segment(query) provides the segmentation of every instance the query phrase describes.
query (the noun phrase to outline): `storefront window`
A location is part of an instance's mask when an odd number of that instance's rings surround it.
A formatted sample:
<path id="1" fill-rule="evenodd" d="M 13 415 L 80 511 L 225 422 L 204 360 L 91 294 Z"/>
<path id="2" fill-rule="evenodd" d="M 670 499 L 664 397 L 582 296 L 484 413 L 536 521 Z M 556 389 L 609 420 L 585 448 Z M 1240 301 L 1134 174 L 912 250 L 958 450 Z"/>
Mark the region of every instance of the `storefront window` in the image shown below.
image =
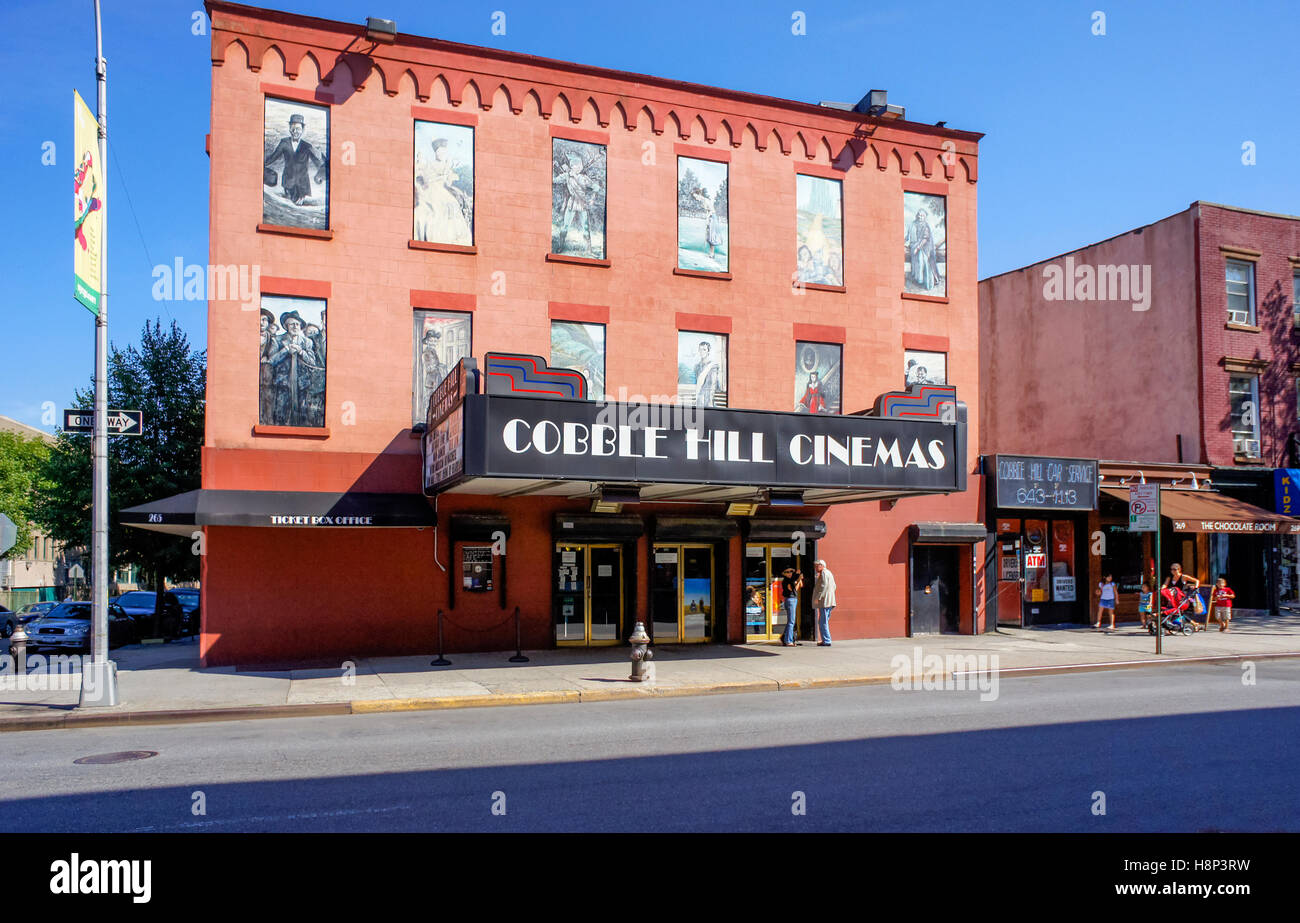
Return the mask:
<path id="1" fill-rule="evenodd" d="M 1048 563 L 1048 547 L 1047 522 L 1043 520 L 1026 520 L 1024 532 L 1024 599 L 1029 602 L 1048 602 L 1051 584 Z"/>
<path id="2" fill-rule="evenodd" d="M 1121 593 L 1140 593 L 1140 586 L 1143 579 L 1143 554 L 1142 533 L 1129 532 L 1126 524 L 1121 525 L 1109 525 L 1105 527 L 1101 575 L 1111 574 Z"/>
<path id="3" fill-rule="evenodd" d="M 1054 602 L 1074 602 L 1078 598 L 1074 570 L 1075 542 L 1075 524 L 1067 520 L 1053 520 L 1051 528 L 1052 535 L 1051 552 L 1052 597 Z"/>

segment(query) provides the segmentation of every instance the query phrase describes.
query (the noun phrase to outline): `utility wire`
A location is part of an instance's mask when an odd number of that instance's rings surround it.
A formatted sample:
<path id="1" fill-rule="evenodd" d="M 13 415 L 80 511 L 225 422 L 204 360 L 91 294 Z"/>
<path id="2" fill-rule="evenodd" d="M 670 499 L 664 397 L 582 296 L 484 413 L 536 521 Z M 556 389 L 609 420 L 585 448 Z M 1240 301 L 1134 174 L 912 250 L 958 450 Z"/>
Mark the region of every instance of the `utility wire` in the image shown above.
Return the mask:
<path id="1" fill-rule="evenodd" d="M 117 169 L 118 176 L 132 217 L 146 258 L 148 274 L 152 277 L 154 266 L 138 217 L 134 208 L 133 203 L 120 161 L 116 154 L 115 145 L 112 144 L 111 138 L 106 138 L 111 157 Z M 171 320 L 175 320 L 167 306 L 167 302 L 164 298 L 160 302 Z"/>

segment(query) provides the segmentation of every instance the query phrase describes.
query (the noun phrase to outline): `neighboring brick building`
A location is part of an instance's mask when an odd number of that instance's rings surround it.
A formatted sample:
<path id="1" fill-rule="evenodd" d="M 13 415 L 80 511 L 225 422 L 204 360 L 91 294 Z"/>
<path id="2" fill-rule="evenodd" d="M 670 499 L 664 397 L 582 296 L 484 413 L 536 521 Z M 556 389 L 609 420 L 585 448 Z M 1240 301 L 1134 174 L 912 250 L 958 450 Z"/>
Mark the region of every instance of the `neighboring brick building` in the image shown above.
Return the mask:
<path id="1" fill-rule="evenodd" d="M 513 608 L 520 607 L 524 647 L 618 642 L 642 619 L 660 642 L 774 640 L 782 622 L 772 594 L 795 532 L 804 532 L 802 630 L 807 637 L 813 553 L 828 560 L 839 581 L 834 637 L 896 636 L 933 629 L 982 630 L 982 537 L 952 525 L 982 522 L 980 478 L 972 476 L 980 426 L 975 185 L 979 134 L 905 121 L 895 106 L 851 111 L 595 68 L 213 1 L 210 258 L 215 267 L 258 267 L 261 306 L 218 297 L 209 303 L 207 424 L 201 492 L 141 507 L 132 523 L 183 532 L 204 526 L 202 659 L 209 664 L 432 650 L 441 608 L 448 650 L 513 647 Z M 765 431 L 810 472 L 807 481 L 737 479 L 723 463 L 696 477 L 681 466 L 660 475 L 598 477 L 570 469 L 468 477 L 501 432 L 470 429 L 523 398 L 479 393 L 467 375 L 459 475 L 421 496 L 422 433 L 428 399 L 467 356 L 490 372 L 489 352 L 546 356 L 555 369 L 580 368 L 597 406 L 621 413 L 648 400 L 708 404 L 704 427 L 756 427 L 739 452 L 758 452 Z M 933 454 L 871 464 L 869 434 L 910 425 Z M 940 386 L 895 400 L 893 418 L 849 416 L 904 388 L 905 368 L 916 381 L 946 383 L 969 408 L 949 417 L 953 393 Z M 572 427 L 589 404 L 554 399 L 530 446 L 545 454 L 546 426 Z M 823 427 L 843 427 L 843 443 L 820 441 Z M 492 554 L 491 538 L 507 533 L 505 558 Z M 913 599 L 938 605 L 912 622 Z M 710 443 L 711 464 L 737 452 Z"/>
<path id="2" fill-rule="evenodd" d="M 1300 432 L 1297 391 L 1300 386 L 1300 218 L 1198 202 L 1180 213 L 1090 246 L 980 281 L 981 340 L 995 345 L 982 356 L 982 444 L 988 452 L 1044 452 L 1101 458 L 1103 498 L 1090 526 L 1111 538 L 1106 556 L 1092 559 L 1092 584 L 1105 568 L 1126 584 L 1120 611 L 1135 611 L 1133 584 L 1150 570 L 1151 542 L 1127 533 L 1126 483 L 1140 481 L 1187 489 L 1195 480 L 1197 495 L 1178 489 L 1167 495 L 1161 571 L 1175 560 L 1203 581 L 1224 575 L 1237 591 L 1239 605 L 1269 607 L 1295 595 L 1295 524 L 1274 514 L 1274 471 L 1298 466 L 1292 442 Z M 1215 505 L 1222 496 L 1251 506 Z"/>

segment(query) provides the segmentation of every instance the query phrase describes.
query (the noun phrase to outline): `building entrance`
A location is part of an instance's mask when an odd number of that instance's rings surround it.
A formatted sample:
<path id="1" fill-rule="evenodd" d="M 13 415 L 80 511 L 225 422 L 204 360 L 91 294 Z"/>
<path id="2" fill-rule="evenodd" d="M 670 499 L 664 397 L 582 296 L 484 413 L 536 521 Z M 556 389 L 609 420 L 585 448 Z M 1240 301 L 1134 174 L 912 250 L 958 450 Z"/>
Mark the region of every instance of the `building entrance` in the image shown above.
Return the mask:
<path id="1" fill-rule="evenodd" d="M 657 544 L 653 545 L 651 577 L 651 612 L 654 640 L 658 643 L 693 643 L 710 641 L 713 635 L 714 595 L 714 556 L 712 546 L 700 544 Z"/>
<path id="2" fill-rule="evenodd" d="M 616 544 L 556 544 L 555 549 L 556 588 L 555 637 L 557 645 L 574 646 L 580 645 L 595 646 L 618 644 L 621 640 L 624 605 L 622 547 Z"/>
<path id="3" fill-rule="evenodd" d="M 752 544 L 745 545 L 743 602 L 745 617 L 746 641 L 776 640 L 782 636 L 786 625 L 786 613 L 782 603 L 781 581 L 783 571 L 790 566 L 805 574 L 805 583 L 812 583 L 803 556 L 793 554 L 790 544 Z"/>

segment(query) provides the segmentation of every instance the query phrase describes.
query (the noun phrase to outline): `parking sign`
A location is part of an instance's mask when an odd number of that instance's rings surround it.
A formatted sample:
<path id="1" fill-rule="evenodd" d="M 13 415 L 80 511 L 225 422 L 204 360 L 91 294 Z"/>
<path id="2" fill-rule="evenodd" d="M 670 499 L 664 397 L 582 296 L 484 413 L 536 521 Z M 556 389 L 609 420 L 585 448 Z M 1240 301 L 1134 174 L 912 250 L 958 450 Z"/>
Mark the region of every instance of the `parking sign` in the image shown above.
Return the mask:
<path id="1" fill-rule="evenodd" d="M 1160 512 L 1159 485 L 1130 485 L 1129 518 L 1129 532 L 1158 532 Z"/>

